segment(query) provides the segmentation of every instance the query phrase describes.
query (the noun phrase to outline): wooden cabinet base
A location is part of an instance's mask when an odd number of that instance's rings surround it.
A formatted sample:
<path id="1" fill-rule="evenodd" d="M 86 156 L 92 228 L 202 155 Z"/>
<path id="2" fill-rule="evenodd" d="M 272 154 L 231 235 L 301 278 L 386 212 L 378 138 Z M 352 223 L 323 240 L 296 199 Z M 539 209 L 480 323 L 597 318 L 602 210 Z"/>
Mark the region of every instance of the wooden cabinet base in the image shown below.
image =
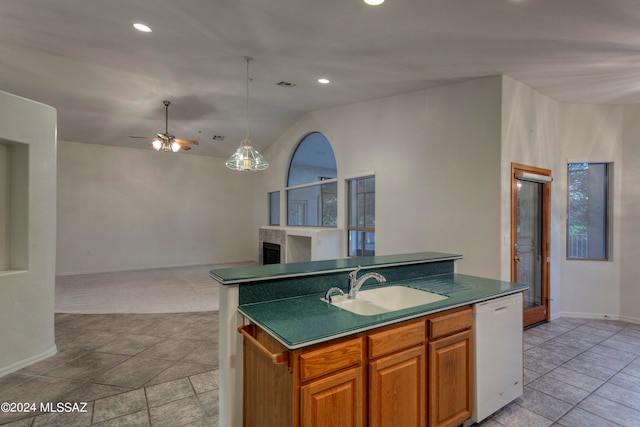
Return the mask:
<path id="1" fill-rule="evenodd" d="M 301 427 L 363 427 L 363 388 L 362 367 L 357 367 L 310 383 L 301 387 Z"/>
<path id="2" fill-rule="evenodd" d="M 434 315 L 412 320 L 297 350 L 288 350 L 267 333 L 254 325 L 240 328 L 244 336 L 244 397 L 243 410 L 245 427 L 380 427 L 390 426 L 413 427 L 453 427 L 461 424 L 471 417 L 471 362 L 471 308 L 467 306 Z"/>
<path id="3" fill-rule="evenodd" d="M 425 425 L 426 400 L 425 396 L 426 392 L 425 349 L 424 344 L 416 347 L 369 362 L 369 427 L 401 426 L 406 427 L 421 427 Z"/>
<path id="4" fill-rule="evenodd" d="M 429 427 L 443 427 L 458 426 L 471 417 L 472 400 L 471 395 L 471 371 L 472 367 L 471 348 L 471 331 L 467 330 L 429 343 Z"/>

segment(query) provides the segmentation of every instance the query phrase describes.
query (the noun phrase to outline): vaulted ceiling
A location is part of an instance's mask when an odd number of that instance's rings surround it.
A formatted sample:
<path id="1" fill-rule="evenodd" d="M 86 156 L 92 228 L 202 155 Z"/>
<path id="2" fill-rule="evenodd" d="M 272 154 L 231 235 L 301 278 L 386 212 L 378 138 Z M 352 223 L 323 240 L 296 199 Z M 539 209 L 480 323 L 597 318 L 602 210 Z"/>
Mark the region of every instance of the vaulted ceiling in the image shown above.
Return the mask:
<path id="1" fill-rule="evenodd" d="M 559 101 L 574 103 L 636 104 L 640 102 L 640 0 L 388 0 L 376 8 L 357 0 L 7 0 L 0 2 L 0 89 L 56 107 L 59 115 L 58 139 L 147 149 L 147 141 L 130 139 L 129 135 L 153 135 L 164 130 L 164 99 L 170 100 L 169 132 L 181 138 L 198 140 L 201 144 L 189 153 L 226 157 L 234 151 L 245 133 L 246 68 L 243 55 L 255 58 L 250 65 L 250 135 L 255 146 L 262 151 L 306 111 L 418 90 L 457 81 L 491 75 L 507 75 Z M 139 33 L 131 25 L 139 21 L 151 27 L 152 33 Z M 330 79 L 329 85 L 316 82 L 319 77 Z M 293 83 L 292 87 L 278 86 L 279 82 Z"/>

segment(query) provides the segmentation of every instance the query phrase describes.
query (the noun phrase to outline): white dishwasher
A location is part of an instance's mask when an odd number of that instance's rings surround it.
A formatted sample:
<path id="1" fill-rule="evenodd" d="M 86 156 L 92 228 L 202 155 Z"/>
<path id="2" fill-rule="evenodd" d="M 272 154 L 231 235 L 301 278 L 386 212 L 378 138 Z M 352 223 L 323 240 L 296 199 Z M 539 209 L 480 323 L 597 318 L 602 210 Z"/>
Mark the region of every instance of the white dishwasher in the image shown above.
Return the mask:
<path id="1" fill-rule="evenodd" d="M 476 422 L 480 422 L 513 400 L 522 395 L 523 389 L 523 312 L 522 293 L 511 295 L 494 299 L 474 305 L 473 310 L 474 362 L 473 377 L 473 406 L 472 419 Z"/>

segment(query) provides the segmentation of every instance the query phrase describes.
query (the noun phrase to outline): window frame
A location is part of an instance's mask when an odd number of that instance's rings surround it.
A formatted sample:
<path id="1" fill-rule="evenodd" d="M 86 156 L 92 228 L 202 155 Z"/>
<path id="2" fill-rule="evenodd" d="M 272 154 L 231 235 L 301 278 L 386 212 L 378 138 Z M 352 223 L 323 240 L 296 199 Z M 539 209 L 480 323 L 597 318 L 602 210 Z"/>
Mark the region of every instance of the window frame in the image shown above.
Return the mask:
<path id="1" fill-rule="evenodd" d="M 286 225 L 293 227 L 306 227 L 329 228 L 337 228 L 337 223 L 338 219 L 336 215 L 336 225 L 324 225 L 324 221 L 322 211 L 319 214 L 320 225 L 298 224 L 291 224 L 289 221 L 290 192 L 301 189 L 315 187 L 319 187 L 319 191 L 320 199 L 318 205 L 320 209 L 324 206 L 324 195 L 330 193 L 325 193 L 322 186 L 338 182 L 338 178 L 333 178 L 331 179 L 325 179 L 321 181 L 297 185 L 285 188 L 287 212 Z M 337 204 L 337 188 L 335 200 Z"/>
<path id="2" fill-rule="evenodd" d="M 268 192 L 268 222 L 269 226 L 279 226 L 281 222 L 280 218 L 281 208 L 280 204 L 281 196 L 281 190 L 277 190 Z M 273 212 L 274 205 L 272 196 L 277 195 L 277 203 L 275 206 L 277 210 L 277 215 L 276 215 L 277 222 L 273 222 L 274 217 Z"/>
<path id="3" fill-rule="evenodd" d="M 306 134 L 300 139 L 292 151 L 287 170 L 284 192 L 286 197 L 285 204 L 286 216 L 285 220 L 286 226 L 291 227 L 328 228 L 337 228 L 339 219 L 338 210 L 339 206 L 338 199 L 338 191 L 337 187 L 338 177 L 337 163 L 335 160 L 335 154 L 330 142 L 325 135 L 320 132 L 314 131 Z M 335 166 L 335 178 L 320 174 L 315 176 L 317 180 L 291 185 L 292 177 L 292 169 L 298 151 L 308 138 L 316 134 L 320 135 L 326 142 Z M 291 192 L 312 187 L 317 187 L 317 205 L 314 211 L 314 215 L 317 215 L 317 224 L 309 224 L 306 217 L 301 224 L 293 224 L 290 222 L 291 218 L 291 204 L 297 200 L 291 200 Z M 334 225 L 325 221 L 326 217 L 324 208 L 330 204 L 326 202 L 335 200 L 335 212 Z M 326 186 L 335 183 L 336 189 L 335 193 L 326 191 Z M 324 171 L 332 170 L 324 167 Z M 319 168 L 317 172 L 323 172 Z M 333 198 L 328 196 L 333 194 Z M 311 216 L 308 212 L 306 216 Z M 333 212 L 332 208 L 329 212 Z"/>
<path id="4" fill-rule="evenodd" d="M 612 253 L 613 237 L 612 223 L 613 195 L 613 182 L 614 162 L 608 161 L 568 161 L 566 166 L 567 176 L 567 194 L 566 229 L 565 256 L 567 261 L 613 261 Z M 575 164 L 598 165 L 604 165 L 605 169 L 604 180 L 605 178 L 604 190 L 605 194 L 604 196 L 603 223 L 604 257 L 582 257 L 570 256 L 570 249 L 571 231 L 570 222 L 571 216 L 569 211 L 571 206 L 570 172 L 570 167 Z"/>
<path id="5" fill-rule="evenodd" d="M 375 182 L 376 178 L 375 174 L 368 174 L 345 179 L 346 188 L 347 206 L 346 231 L 346 247 L 347 257 L 353 257 L 370 256 L 364 254 L 365 246 L 366 233 L 371 233 L 375 236 Z M 374 191 L 365 191 L 361 193 L 356 191 L 355 197 L 357 198 L 360 194 L 364 195 L 364 203 L 363 212 L 365 216 L 365 226 L 351 225 L 351 213 L 352 205 L 351 182 L 356 181 L 355 185 L 358 185 L 357 181 L 366 179 L 373 178 L 374 182 Z M 374 194 L 374 227 L 366 227 L 366 201 L 367 199 L 366 194 Z M 352 231 L 361 232 L 362 234 L 362 253 L 355 255 L 351 254 L 350 236 Z M 375 255 L 375 241 L 372 255 Z M 357 205 L 357 200 L 355 200 L 355 204 Z"/>

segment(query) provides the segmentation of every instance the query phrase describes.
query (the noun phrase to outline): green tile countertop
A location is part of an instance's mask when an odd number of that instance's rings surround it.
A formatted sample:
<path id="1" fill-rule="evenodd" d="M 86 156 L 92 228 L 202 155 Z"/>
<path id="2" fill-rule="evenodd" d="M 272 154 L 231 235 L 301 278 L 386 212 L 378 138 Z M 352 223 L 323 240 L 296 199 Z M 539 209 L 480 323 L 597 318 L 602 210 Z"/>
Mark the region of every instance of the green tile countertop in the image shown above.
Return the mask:
<path id="1" fill-rule="evenodd" d="M 448 299 L 406 309 L 377 315 L 367 316 L 358 315 L 331 305 L 323 301 L 324 294 L 313 294 L 289 298 L 240 305 L 238 309 L 240 313 L 269 333 L 277 340 L 290 350 L 296 349 L 407 320 L 523 291 L 528 288 L 527 285 L 458 274 L 446 274 L 402 281 L 388 282 L 383 285 L 365 285 L 361 290 L 382 286 L 402 285 L 448 296 Z"/>
<path id="2" fill-rule="evenodd" d="M 260 281 L 267 279 L 294 277 L 298 277 L 351 270 L 359 266 L 364 269 L 376 267 L 384 267 L 396 265 L 409 265 L 413 263 L 419 263 L 443 261 L 461 259 L 461 255 L 433 252 L 375 256 L 317 261 L 275 264 L 216 269 L 210 271 L 210 277 L 214 279 L 223 285 L 227 285 Z"/>

